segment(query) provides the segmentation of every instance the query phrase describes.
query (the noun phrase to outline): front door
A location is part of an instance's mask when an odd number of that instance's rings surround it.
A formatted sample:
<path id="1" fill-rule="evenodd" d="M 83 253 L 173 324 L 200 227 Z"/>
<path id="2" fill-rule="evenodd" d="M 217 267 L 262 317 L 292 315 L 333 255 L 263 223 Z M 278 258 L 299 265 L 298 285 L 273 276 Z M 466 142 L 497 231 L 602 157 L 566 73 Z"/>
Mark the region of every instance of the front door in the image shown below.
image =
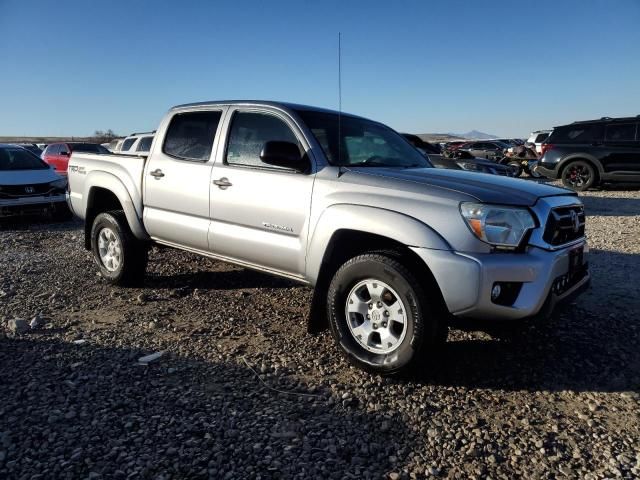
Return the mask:
<path id="1" fill-rule="evenodd" d="M 282 141 L 298 143 L 302 154 L 306 149 L 302 135 L 292 121 L 279 112 L 253 109 L 236 109 L 233 113 L 227 128 L 225 149 L 221 145 L 218 157 L 213 168 L 211 190 L 211 224 L 209 234 L 210 249 L 213 253 L 242 262 L 294 276 L 303 276 L 305 268 L 305 255 L 312 190 L 314 178 L 313 173 L 304 174 L 289 169 L 267 165 L 260 160 L 260 153 L 266 141 Z"/>
<path id="2" fill-rule="evenodd" d="M 206 251 L 209 246 L 207 237 L 210 219 L 209 213 L 210 197 L 210 181 L 215 141 L 223 110 L 214 111 L 192 111 L 175 113 L 170 119 L 162 142 L 158 142 L 154 145 L 144 172 L 144 223 L 148 233 L 153 239 L 185 247 Z"/>
<path id="3" fill-rule="evenodd" d="M 66 175 L 67 173 L 69 160 L 72 153 L 70 147 L 66 144 L 60 144 L 60 151 L 57 157 L 56 166 L 57 172 Z"/>

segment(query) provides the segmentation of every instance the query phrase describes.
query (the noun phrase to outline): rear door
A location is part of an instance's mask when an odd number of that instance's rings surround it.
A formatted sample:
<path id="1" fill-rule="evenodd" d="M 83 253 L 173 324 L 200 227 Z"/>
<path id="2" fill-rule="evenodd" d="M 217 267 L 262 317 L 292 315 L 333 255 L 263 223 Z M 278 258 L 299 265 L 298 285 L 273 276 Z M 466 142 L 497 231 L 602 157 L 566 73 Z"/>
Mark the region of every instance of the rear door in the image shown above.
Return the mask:
<path id="1" fill-rule="evenodd" d="M 636 173 L 640 172 L 640 143 L 638 140 L 638 124 L 630 122 L 628 123 L 611 123 L 605 127 L 605 132 L 604 145 L 607 153 L 603 159 L 604 170 L 608 172 L 619 172 L 623 171 Z"/>
<path id="2" fill-rule="evenodd" d="M 204 251 L 208 249 L 208 234 L 210 219 L 210 179 L 218 130 L 225 108 L 219 108 L 212 110 L 203 110 L 176 112 L 165 121 L 157 142 L 153 146 L 144 173 L 144 223 L 150 237 L 163 242 Z"/>
<path id="3" fill-rule="evenodd" d="M 268 165 L 260 161 L 260 153 L 266 141 L 282 141 L 298 143 L 301 153 L 309 150 L 302 133 L 291 119 L 280 111 L 267 109 L 235 108 L 228 113 L 230 118 L 225 129 L 226 143 L 219 148 L 219 155 L 213 168 L 212 178 L 217 184 L 211 184 L 211 207 L 212 219 L 209 235 L 210 251 L 222 256 L 294 276 L 303 276 L 305 269 L 305 255 L 314 173 L 303 174 L 290 169 Z"/>

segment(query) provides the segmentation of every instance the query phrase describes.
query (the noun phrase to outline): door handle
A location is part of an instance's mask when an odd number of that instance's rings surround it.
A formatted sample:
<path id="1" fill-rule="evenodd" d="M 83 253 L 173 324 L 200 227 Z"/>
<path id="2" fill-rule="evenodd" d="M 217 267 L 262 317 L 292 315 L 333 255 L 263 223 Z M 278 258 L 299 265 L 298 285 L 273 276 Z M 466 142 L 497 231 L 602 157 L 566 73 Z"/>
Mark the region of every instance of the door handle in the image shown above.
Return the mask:
<path id="1" fill-rule="evenodd" d="M 150 175 L 157 179 L 164 177 L 164 173 L 160 169 L 156 169 L 156 170 L 150 172 Z"/>
<path id="2" fill-rule="evenodd" d="M 223 177 L 221 178 L 213 181 L 213 184 L 217 185 L 220 189 L 225 189 L 231 186 L 232 186 L 232 184 L 228 179 L 227 177 Z"/>

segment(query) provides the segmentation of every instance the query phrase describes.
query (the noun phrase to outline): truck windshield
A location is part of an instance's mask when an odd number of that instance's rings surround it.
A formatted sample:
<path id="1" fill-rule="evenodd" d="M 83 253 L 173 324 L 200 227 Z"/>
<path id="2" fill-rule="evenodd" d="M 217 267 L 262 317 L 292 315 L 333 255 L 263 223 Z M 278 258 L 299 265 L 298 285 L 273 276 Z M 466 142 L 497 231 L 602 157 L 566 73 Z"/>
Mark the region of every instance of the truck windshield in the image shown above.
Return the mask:
<path id="1" fill-rule="evenodd" d="M 432 166 L 428 160 L 399 134 L 382 124 L 368 120 L 347 115 L 343 115 L 339 118 L 338 114 L 308 110 L 297 110 L 297 112 L 309 128 L 322 148 L 325 155 L 331 165 L 340 166 L 385 167 L 410 168 L 423 168 Z M 340 134 L 337 133 L 340 125 Z"/>

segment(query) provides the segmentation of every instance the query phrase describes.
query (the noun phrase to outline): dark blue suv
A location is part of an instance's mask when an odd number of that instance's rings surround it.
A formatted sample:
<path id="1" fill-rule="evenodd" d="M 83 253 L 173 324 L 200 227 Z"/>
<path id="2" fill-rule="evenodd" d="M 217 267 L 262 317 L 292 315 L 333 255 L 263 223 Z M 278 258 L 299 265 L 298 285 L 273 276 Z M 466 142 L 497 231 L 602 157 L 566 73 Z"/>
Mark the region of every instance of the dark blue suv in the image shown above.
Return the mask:
<path id="1" fill-rule="evenodd" d="M 604 117 L 598 120 L 582 121 L 555 128 L 542 146 L 542 154 L 536 171 L 549 178 L 560 178 L 565 186 L 581 192 L 604 182 L 640 182 L 640 115 L 635 117 L 615 118 Z"/>

